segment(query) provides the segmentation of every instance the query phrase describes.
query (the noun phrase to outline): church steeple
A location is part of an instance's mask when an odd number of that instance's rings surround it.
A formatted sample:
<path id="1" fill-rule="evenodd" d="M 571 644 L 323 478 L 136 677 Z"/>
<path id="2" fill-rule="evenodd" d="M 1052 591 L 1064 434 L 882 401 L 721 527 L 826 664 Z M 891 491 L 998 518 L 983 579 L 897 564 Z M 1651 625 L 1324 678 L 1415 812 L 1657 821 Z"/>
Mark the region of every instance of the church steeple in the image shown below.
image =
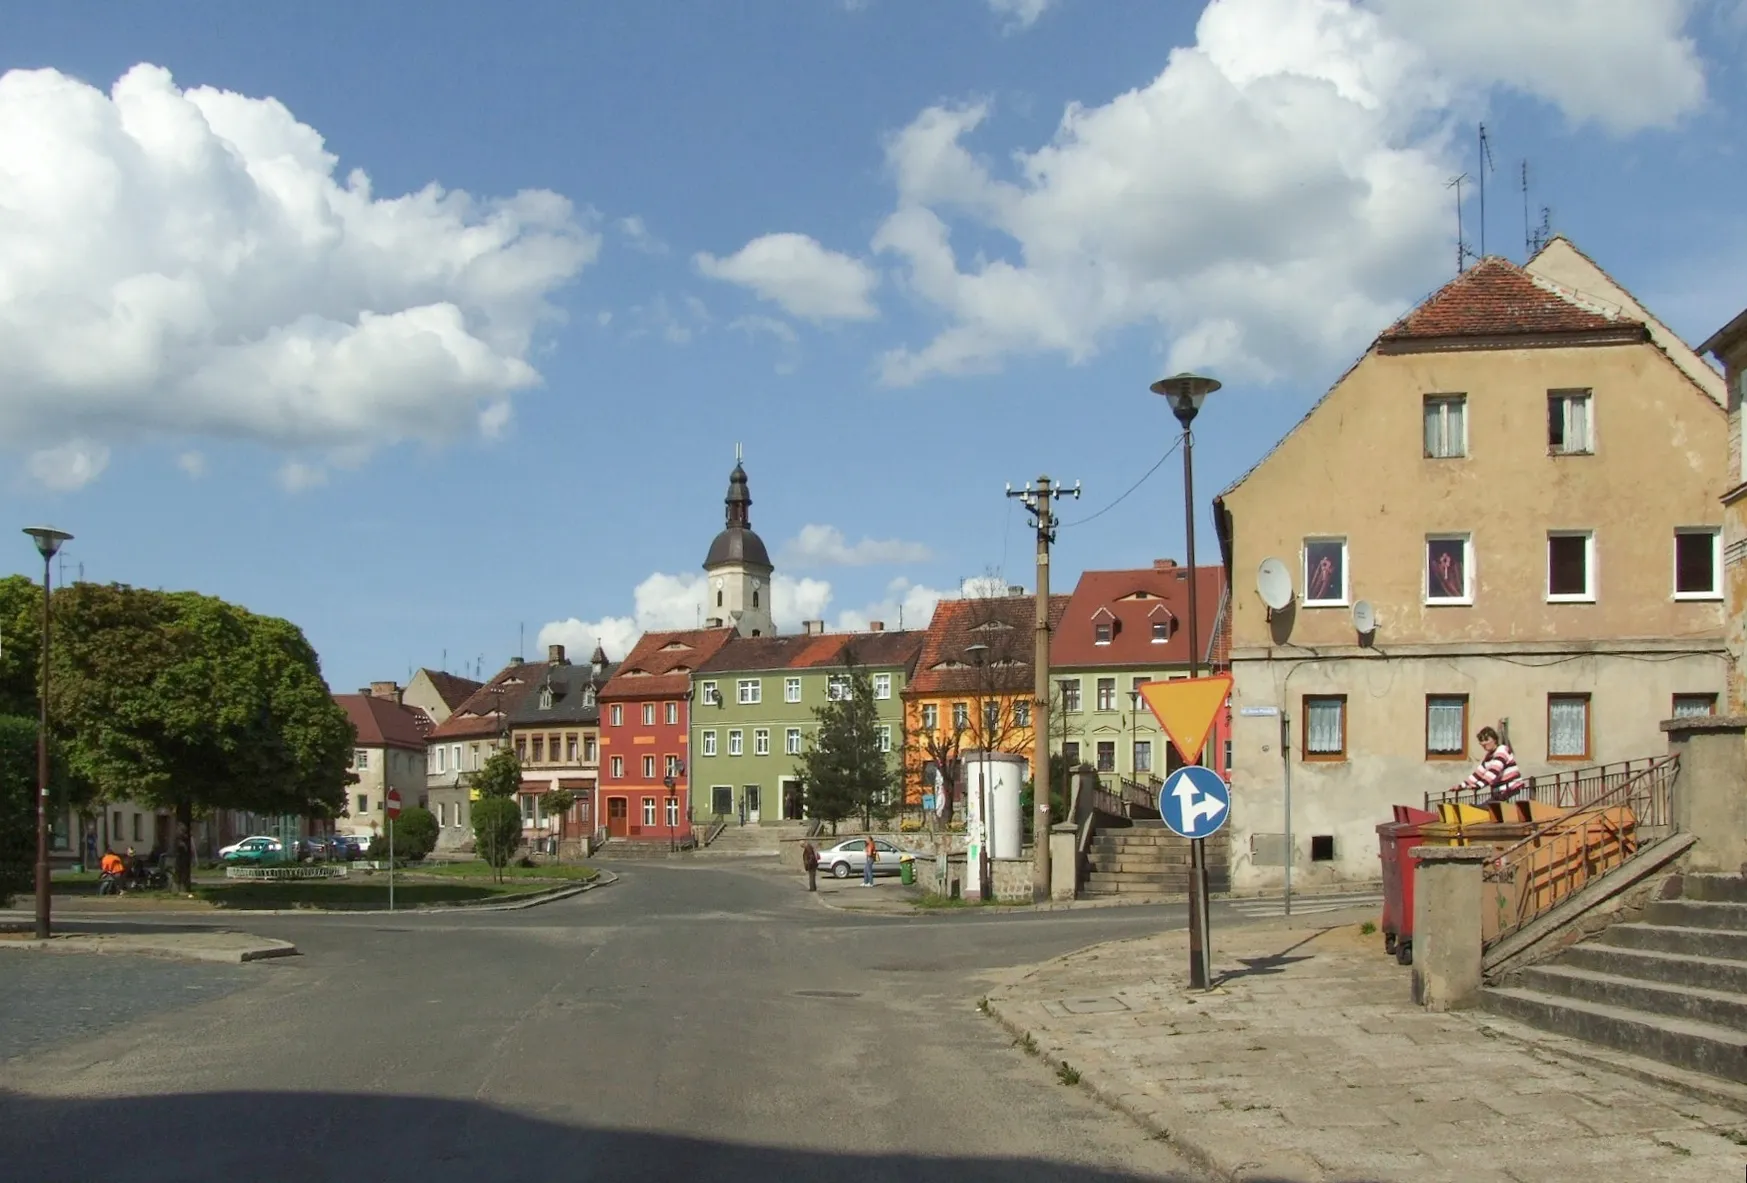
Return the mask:
<path id="1" fill-rule="evenodd" d="M 725 519 L 726 528 L 751 529 L 750 508 L 752 504 L 747 475 L 743 467 L 737 448 L 736 465 L 730 475 L 730 482 L 725 501 L 726 510 Z"/>
<path id="2" fill-rule="evenodd" d="M 708 575 L 706 616 L 731 624 L 744 636 L 773 635 L 775 631 L 771 608 L 769 581 L 773 568 L 765 545 L 751 527 L 750 512 L 752 500 L 739 446 L 724 505 L 725 527 L 712 542 L 703 565 Z"/>

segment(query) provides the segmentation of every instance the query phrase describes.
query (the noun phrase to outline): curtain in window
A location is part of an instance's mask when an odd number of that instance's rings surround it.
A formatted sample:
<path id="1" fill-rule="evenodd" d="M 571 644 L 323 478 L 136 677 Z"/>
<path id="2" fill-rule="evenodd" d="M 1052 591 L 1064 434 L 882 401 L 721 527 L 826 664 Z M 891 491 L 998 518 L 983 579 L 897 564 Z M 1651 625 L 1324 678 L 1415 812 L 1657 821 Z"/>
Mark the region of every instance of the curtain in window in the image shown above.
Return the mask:
<path id="1" fill-rule="evenodd" d="M 1568 451 L 1590 451 L 1588 420 L 1589 402 L 1587 398 L 1579 397 L 1570 397 L 1565 402 L 1566 425 L 1565 446 Z"/>
<path id="2" fill-rule="evenodd" d="M 1689 697 L 1676 697 L 1673 706 L 1674 718 L 1706 716 L 1714 714 L 1714 701 L 1704 696 L 1691 696 Z"/>
<path id="3" fill-rule="evenodd" d="M 1441 699 L 1433 698 L 1427 701 L 1427 747 L 1430 752 L 1445 753 L 1462 752 L 1465 746 L 1463 727 L 1465 710 L 1462 700 L 1450 698 Z"/>
<path id="4" fill-rule="evenodd" d="M 1342 721 L 1344 703 L 1337 699 L 1310 700 L 1307 710 L 1307 750 L 1312 753 L 1338 753 L 1343 750 Z"/>
<path id="5" fill-rule="evenodd" d="M 1582 757 L 1587 755 L 1587 724 L 1588 702 L 1582 698 L 1553 699 L 1549 705 L 1549 755 L 1556 757 Z"/>

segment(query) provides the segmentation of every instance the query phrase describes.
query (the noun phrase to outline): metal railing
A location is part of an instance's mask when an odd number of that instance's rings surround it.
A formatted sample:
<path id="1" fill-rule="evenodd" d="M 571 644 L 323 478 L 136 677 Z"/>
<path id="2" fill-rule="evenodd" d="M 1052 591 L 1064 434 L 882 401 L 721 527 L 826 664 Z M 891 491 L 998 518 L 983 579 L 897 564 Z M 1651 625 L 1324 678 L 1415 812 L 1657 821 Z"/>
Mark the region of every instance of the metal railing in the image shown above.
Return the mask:
<path id="1" fill-rule="evenodd" d="M 1542 774 L 1518 781 L 1527 790 L 1517 790 L 1512 799 L 1538 802 L 1565 809 L 1581 808 L 1605 796 L 1642 774 L 1660 765 L 1667 757 L 1653 757 L 1602 765 L 1596 765 Z M 1439 804 L 1463 804 L 1484 805 L 1492 799 L 1492 790 L 1486 788 L 1468 789 L 1457 787 L 1445 791 L 1425 794 L 1425 809 L 1434 811 Z"/>
<path id="2" fill-rule="evenodd" d="M 1523 928 L 1590 882 L 1631 860 L 1642 848 L 1648 830 L 1665 831 L 1673 825 L 1679 756 L 1669 755 L 1538 778 L 1551 800 L 1533 798 L 1564 810 L 1557 818 L 1527 823 L 1527 834 L 1519 837 L 1523 826 L 1495 826 L 1517 840 L 1500 851 L 1484 868 L 1486 891 L 1484 937 L 1488 945 Z"/>
<path id="3" fill-rule="evenodd" d="M 728 819 L 719 816 L 706 830 L 700 844 L 703 847 L 707 847 L 715 841 L 728 826 Z"/>
<path id="4" fill-rule="evenodd" d="M 1126 811 L 1126 816 L 1134 817 L 1134 811 L 1138 810 L 1147 815 L 1156 815 L 1158 810 L 1158 795 L 1163 782 L 1146 783 L 1133 781 L 1126 778 L 1120 778 L 1118 782 L 1120 796 Z"/>

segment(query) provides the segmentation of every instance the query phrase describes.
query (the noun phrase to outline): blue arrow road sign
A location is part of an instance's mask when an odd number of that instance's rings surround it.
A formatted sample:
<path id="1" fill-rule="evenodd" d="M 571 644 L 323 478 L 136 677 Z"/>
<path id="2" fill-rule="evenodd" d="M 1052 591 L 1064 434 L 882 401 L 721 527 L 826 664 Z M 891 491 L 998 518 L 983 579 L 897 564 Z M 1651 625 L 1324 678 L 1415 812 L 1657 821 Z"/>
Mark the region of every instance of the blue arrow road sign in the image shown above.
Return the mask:
<path id="1" fill-rule="evenodd" d="M 1228 786 L 1216 772 L 1204 766 L 1190 765 L 1179 768 L 1169 776 L 1160 790 L 1159 803 L 1160 815 L 1167 827 L 1180 836 L 1192 839 L 1206 838 L 1217 832 L 1228 821 L 1230 810 L 1230 795 Z"/>

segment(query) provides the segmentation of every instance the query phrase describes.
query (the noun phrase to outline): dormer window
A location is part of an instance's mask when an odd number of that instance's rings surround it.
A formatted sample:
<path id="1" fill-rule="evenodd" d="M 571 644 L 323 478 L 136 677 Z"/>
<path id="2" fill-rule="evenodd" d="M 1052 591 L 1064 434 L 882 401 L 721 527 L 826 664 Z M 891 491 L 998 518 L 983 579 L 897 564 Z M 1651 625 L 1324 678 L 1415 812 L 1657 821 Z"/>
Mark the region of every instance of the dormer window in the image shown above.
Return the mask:
<path id="1" fill-rule="evenodd" d="M 1112 635 L 1112 627 L 1110 622 L 1104 621 L 1095 624 L 1094 629 L 1096 645 L 1107 645 L 1111 643 Z"/>
<path id="2" fill-rule="evenodd" d="M 550 685 L 542 687 L 540 698 L 540 709 L 544 710 L 548 710 L 552 709 L 554 697 Z"/>
<path id="3" fill-rule="evenodd" d="M 584 689 L 583 700 L 584 707 L 591 707 L 595 705 L 596 699 L 596 694 L 595 690 L 592 686 Z"/>
<path id="4" fill-rule="evenodd" d="M 1152 642 L 1157 643 L 1163 643 L 1169 640 L 1170 630 L 1170 622 L 1164 618 L 1152 621 Z"/>

